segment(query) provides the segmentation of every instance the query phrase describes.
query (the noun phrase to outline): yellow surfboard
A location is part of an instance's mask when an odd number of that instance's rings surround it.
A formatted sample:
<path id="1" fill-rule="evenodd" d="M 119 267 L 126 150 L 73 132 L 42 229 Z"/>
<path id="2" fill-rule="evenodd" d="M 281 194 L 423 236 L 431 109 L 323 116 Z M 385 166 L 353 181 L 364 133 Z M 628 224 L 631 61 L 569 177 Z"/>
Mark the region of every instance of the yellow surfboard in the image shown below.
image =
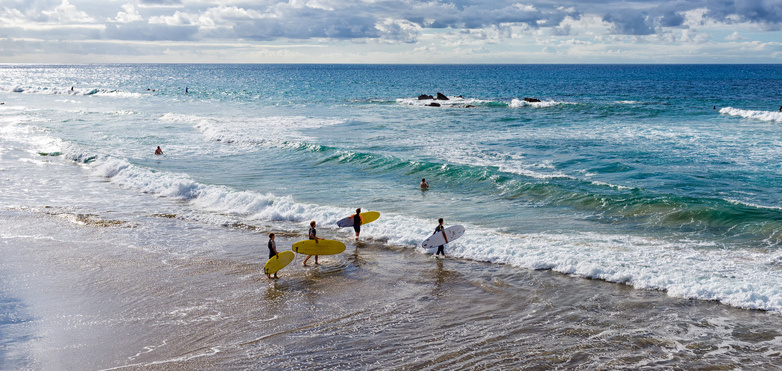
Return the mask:
<path id="1" fill-rule="evenodd" d="M 294 260 L 295 254 L 291 251 L 283 251 L 278 253 L 278 255 L 274 256 L 268 260 L 264 267 L 264 273 L 268 275 L 269 274 L 273 274 L 275 273 L 289 264 Z"/>
<path id="2" fill-rule="evenodd" d="M 362 221 L 362 225 L 370 223 L 377 220 L 380 216 L 380 213 L 376 211 L 367 211 L 369 212 L 364 212 L 360 214 Z M 338 221 L 337 225 L 342 228 L 347 227 L 353 227 L 353 216 L 349 216 Z"/>
<path id="3" fill-rule="evenodd" d="M 292 249 L 295 253 L 310 255 L 332 255 L 341 253 L 346 249 L 346 245 L 339 241 L 334 240 L 320 239 L 317 243 L 313 240 L 305 240 L 297 242 L 292 245 Z"/>

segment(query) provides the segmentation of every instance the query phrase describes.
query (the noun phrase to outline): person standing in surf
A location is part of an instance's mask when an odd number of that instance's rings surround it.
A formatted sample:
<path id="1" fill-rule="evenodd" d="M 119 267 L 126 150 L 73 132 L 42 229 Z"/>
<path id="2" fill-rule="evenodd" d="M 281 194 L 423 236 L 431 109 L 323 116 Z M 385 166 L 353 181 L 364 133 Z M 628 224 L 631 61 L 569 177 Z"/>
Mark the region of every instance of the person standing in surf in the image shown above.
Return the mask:
<path id="1" fill-rule="evenodd" d="M 360 215 L 361 211 L 361 208 L 357 208 L 356 213 L 353 217 L 353 228 L 355 232 L 356 241 L 358 241 L 363 220 L 362 216 Z"/>
<path id="2" fill-rule="evenodd" d="M 269 259 L 274 258 L 272 257 L 278 256 L 278 253 L 276 249 L 275 234 L 270 232 L 269 237 L 268 245 L 269 253 Z M 277 272 L 275 272 L 274 275 L 274 279 L 278 279 Z M 270 274 L 267 274 L 267 278 L 271 279 L 272 278 Z"/>
<path id="3" fill-rule="evenodd" d="M 422 190 L 426 190 L 430 187 L 429 186 L 428 182 L 426 182 L 425 178 L 423 178 L 420 184 L 421 191 Z"/>
<path id="4" fill-rule="evenodd" d="M 309 235 L 309 239 L 311 240 L 315 240 L 316 243 L 318 243 L 319 239 L 317 236 L 316 226 L 316 222 L 311 220 L 310 224 Z M 310 258 L 313 255 L 308 255 L 303 262 L 303 266 L 307 266 L 307 262 Z M 315 255 L 315 263 L 317 266 L 318 262 L 318 255 Z"/>
<path id="5" fill-rule="evenodd" d="M 436 228 L 433 234 L 433 235 L 439 232 L 443 232 L 443 236 L 445 240 L 445 244 L 438 246 L 437 253 L 436 251 L 435 256 L 442 254 L 443 257 L 445 257 L 444 248 L 448 241 L 447 237 L 445 233 L 444 221 L 443 217 L 438 219 L 439 224 Z"/>

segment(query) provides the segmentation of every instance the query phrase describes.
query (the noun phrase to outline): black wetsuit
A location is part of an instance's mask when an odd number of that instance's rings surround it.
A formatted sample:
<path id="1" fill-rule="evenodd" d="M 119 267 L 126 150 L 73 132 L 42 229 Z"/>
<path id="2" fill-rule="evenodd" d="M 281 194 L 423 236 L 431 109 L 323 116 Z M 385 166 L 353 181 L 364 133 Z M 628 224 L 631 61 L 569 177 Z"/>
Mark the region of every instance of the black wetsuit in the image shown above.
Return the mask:
<path id="1" fill-rule="evenodd" d="M 441 255 L 445 256 L 444 249 L 444 245 L 439 245 L 437 251 L 435 254 L 436 255 L 443 254 Z M 436 228 L 434 233 L 440 232 L 442 231 L 444 235 L 444 233 L 445 227 L 442 225 L 438 225 Z"/>
<path id="2" fill-rule="evenodd" d="M 276 249 L 276 243 L 275 241 L 270 239 L 268 242 L 269 253 L 269 257 L 270 259 L 276 255 L 275 251 Z"/>
<path id="3" fill-rule="evenodd" d="M 361 225 L 362 223 L 360 214 L 355 214 L 353 218 L 353 228 L 354 230 L 357 234 L 360 233 Z"/>

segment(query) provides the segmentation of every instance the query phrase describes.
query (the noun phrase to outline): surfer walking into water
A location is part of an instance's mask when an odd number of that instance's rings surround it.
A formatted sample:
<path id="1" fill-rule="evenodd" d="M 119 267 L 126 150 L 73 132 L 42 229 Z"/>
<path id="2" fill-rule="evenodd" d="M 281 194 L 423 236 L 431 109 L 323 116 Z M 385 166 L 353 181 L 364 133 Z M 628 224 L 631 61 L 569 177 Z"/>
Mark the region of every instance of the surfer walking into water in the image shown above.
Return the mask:
<path id="1" fill-rule="evenodd" d="M 163 153 L 163 152 L 160 146 L 157 146 L 157 149 L 156 149 L 154 154 L 157 155 L 162 155 Z"/>
<path id="2" fill-rule="evenodd" d="M 361 215 L 360 216 L 361 210 L 362 209 L 357 207 L 356 212 L 353 216 L 353 228 L 355 232 L 356 241 L 358 241 L 362 223 L 363 223 L 363 219 Z"/>
<path id="3" fill-rule="evenodd" d="M 272 257 L 278 256 L 279 259 L 279 257 L 278 253 L 276 249 L 275 234 L 270 232 L 269 237 L 268 245 L 269 253 L 269 259 L 274 258 Z M 277 273 L 276 271 L 274 274 L 274 279 L 278 279 Z M 270 280 L 272 278 L 270 274 L 267 274 L 267 276 Z"/>
<path id="4" fill-rule="evenodd" d="M 443 237 L 445 240 L 445 244 L 438 246 L 437 253 L 436 251 L 435 256 L 439 255 L 440 253 L 444 257 L 446 256 L 444 252 L 444 246 L 449 242 L 445 233 L 444 221 L 443 217 L 438 219 L 439 224 L 436 228 L 433 234 L 433 235 L 439 232 L 443 232 Z"/>
<path id="5" fill-rule="evenodd" d="M 429 187 L 429 185 L 425 178 L 423 178 L 420 184 L 420 188 L 423 190 L 427 190 Z"/>
<path id="6" fill-rule="evenodd" d="M 315 240 L 316 243 L 318 243 L 319 239 L 317 236 L 316 226 L 316 222 L 311 220 L 310 224 L 309 235 L 309 239 L 311 240 Z M 310 258 L 313 255 L 308 255 L 303 262 L 303 266 L 307 266 L 307 262 Z M 317 266 L 318 262 L 318 255 L 315 255 L 315 263 Z"/>

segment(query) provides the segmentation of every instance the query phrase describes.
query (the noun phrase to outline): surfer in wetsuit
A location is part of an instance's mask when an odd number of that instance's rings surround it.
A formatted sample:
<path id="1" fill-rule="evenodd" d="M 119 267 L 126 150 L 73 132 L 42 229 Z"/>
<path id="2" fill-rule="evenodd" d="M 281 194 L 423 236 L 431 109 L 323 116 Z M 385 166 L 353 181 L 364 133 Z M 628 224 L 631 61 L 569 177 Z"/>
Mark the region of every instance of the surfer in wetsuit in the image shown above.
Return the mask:
<path id="1" fill-rule="evenodd" d="M 444 231 L 445 231 L 444 222 L 443 218 L 439 218 L 438 220 L 439 224 L 436 228 L 433 234 L 433 235 L 439 232 L 443 232 L 443 236 L 447 245 L 448 242 L 447 237 Z M 443 257 L 445 257 L 444 248 L 445 245 L 439 245 L 437 251 L 435 254 L 435 256 L 442 254 Z"/>
<path id="2" fill-rule="evenodd" d="M 362 209 L 358 208 L 357 207 L 356 212 L 356 213 L 353 217 L 353 228 L 355 232 L 356 240 L 357 241 L 358 241 L 361 227 L 363 220 L 362 216 L 360 214 Z"/>
<path id="3" fill-rule="evenodd" d="M 270 233 L 269 236 L 268 246 L 269 252 L 269 259 L 274 258 L 272 257 L 278 256 L 278 251 L 277 253 L 276 246 L 275 237 L 274 233 Z M 274 274 L 274 278 L 277 279 L 278 277 L 276 271 Z M 270 274 L 267 274 L 267 276 L 270 280 L 272 278 Z"/>
<path id="4" fill-rule="evenodd" d="M 315 221 L 311 221 L 310 224 L 309 235 L 309 239 L 311 240 L 315 240 L 316 243 L 318 243 L 319 238 L 317 238 L 316 223 Z M 307 262 L 310 258 L 313 255 L 308 255 L 305 259 L 303 263 L 303 266 L 307 266 Z M 315 255 L 315 264 L 318 264 L 318 255 Z"/>

